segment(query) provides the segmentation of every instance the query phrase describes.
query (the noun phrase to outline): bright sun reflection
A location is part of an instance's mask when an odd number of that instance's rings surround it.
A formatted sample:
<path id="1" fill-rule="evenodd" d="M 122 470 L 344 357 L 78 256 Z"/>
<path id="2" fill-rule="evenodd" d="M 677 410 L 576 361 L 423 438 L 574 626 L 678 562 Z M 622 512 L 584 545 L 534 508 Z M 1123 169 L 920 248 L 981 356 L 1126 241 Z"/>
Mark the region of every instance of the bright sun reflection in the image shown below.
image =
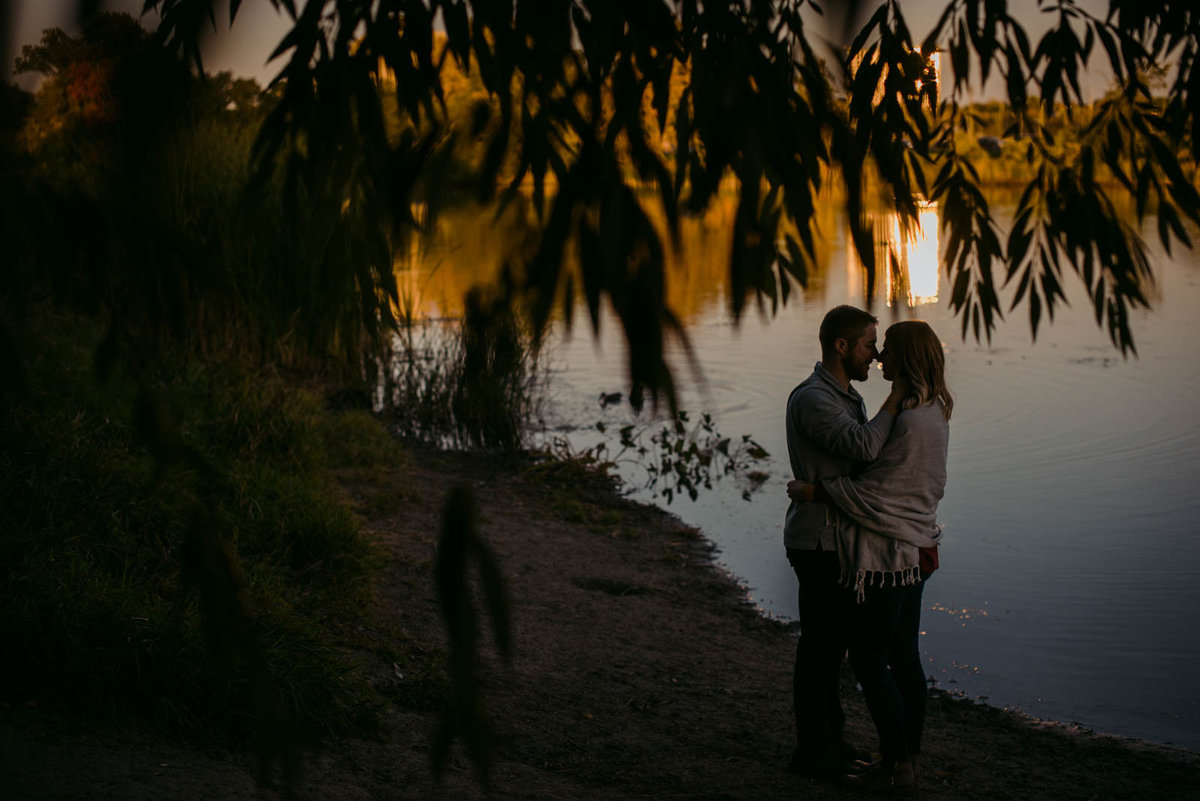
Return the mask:
<path id="1" fill-rule="evenodd" d="M 939 252 L 939 224 L 936 203 L 923 203 L 919 208 L 915 225 L 902 227 L 899 214 L 887 213 L 875 218 L 875 260 L 878 267 L 876 288 L 889 308 L 903 305 L 910 309 L 938 303 L 939 296 L 940 269 Z M 847 303 L 863 302 L 866 294 L 866 271 L 852 245 L 846 252 Z"/>
<path id="2" fill-rule="evenodd" d="M 891 244 L 899 258 L 899 276 L 890 269 L 883 272 L 886 276 L 886 297 L 889 308 L 900 301 L 902 294 L 909 309 L 938 302 L 939 280 L 939 248 L 938 235 L 939 229 L 936 203 L 924 203 L 918 213 L 917 225 L 913 229 L 902 232 L 899 215 L 891 215 Z"/>

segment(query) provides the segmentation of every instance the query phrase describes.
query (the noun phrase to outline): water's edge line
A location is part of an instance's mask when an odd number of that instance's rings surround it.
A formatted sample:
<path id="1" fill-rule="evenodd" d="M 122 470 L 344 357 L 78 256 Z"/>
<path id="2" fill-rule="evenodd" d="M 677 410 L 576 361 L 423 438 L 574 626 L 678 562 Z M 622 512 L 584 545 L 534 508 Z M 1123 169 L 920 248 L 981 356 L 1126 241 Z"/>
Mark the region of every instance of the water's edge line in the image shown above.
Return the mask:
<path id="1" fill-rule="evenodd" d="M 696 536 L 691 554 L 701 566 L 711 570 L 729 586 L 738 603 L 768 622 L 794 634 L 798 632 L 799 621 L 785 616 L 769 613 L 754 601 L 749 584 L 731 569 L 719 561 L 720 546 L 703 528 L 686 522 L 677 514 L 651 501 L 638 500 L 623 494 L 622 490 L 626 485 L 622 483 L 613 491 L 627 502 L 651 508 L 671 519 L 676 525 L 693 531 Z M 1103 730 L 1078 721 L 1067 721 L 1040 717 L 1017 707 L 997 706 L 959 692 L 947 690 L 938 686 L 931 686 L 930 693 L 948 702 L 986 708 L 999 713 L 1015 716 L 1034 728 L 1051 729 L 1067 735 L 1114 741 L 1132 748 L 1158 750 L 1188 756 L 1200 756 L 1200 750 Z"/>

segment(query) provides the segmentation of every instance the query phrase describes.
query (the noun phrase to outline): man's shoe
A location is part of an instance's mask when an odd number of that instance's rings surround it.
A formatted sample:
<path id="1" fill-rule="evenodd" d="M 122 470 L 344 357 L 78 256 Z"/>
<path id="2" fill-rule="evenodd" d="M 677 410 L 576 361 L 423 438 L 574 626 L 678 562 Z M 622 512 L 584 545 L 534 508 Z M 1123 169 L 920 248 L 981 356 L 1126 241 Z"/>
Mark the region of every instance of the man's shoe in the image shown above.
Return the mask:
<path id="1" fill-rule="evenodd" d="M 853 768 L 857 768 L 859 773 L 872 762 L 871 755 L 868 751 L 856 747 L 844 740 L 839 740 L 834 743 L 833 748 L 836 754 Z"/>
<path id="2" fill-rule="evenodd" d="M 809 778 L 836 782 L 840 783 L 844 782 L 855 773 L 853 767 L 842 759 L 832 750 L 814 753 L 796 751 L 793 755 L 787 769 L 792 773 Z"/>
<path id="3" fill-rule="evenodd" d="M 847 784 L 855 789 L 862 791 L 905 795 L 915 793 L 918 788 L 912 762 L 897 762 L 890 766 L 880 763 L 872 766 L 860 775 L 849 777 Z"/>

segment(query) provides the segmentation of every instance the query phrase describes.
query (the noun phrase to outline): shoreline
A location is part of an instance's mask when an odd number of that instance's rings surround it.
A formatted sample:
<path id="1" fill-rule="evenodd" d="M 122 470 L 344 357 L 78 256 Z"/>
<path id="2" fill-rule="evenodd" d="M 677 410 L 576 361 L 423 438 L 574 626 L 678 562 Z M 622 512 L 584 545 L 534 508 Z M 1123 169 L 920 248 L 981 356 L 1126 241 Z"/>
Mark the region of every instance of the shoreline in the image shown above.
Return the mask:
<path id="1" fill-rule="evenodd" d="M 377 643 L 356 655 L 386 705 L 378 737 L 334 739 L 304 753 L 296 796 L 314 799 L 664 799 L 861 798 L 839 786 L 796 777 L 784 769 L 794 741 L 790 706 L 795 627 L 764 616 L 751 604 L 742 584 L 716 561 L 712 542 L 665 511 L 625 499 L 603 478 L 576 465 L 414 449 L 400 465 L 383 470 L 349 470 L 338 476 L 344 498 L 386 556 L 370 617 L 352 623 Z M 937 692 L 931 693 L 923 760 L 922 798 L 1182 799 L 1200 795 L 1200 753 L 1078 729 Z M 115 725 L 59 720 L 49 711 L 0 708 L 0 768 L 15 798 L 279 798 L 279 790 L 256 788 L 253 756 L 182 743 L 136 723 Z M 429 745 L 438 723 L 446 641 L 430 574 L 444 498 L 452 486 L 465 482 L 475 491 L 481 532 L 499 559 L 511 598 L 515 656 L 505 665 L 484 637 L 480 677 L 497 744 L 490 786 L 485 790 L 458 742 L 444 778 L 436 783 L 430 773 Z M 877 751 L 874 729 L 847 670 L 842 684 L 850 739 Z"/>
<path id="2" fill-rule="evenodd" d="M 1187 755 L 1200 756 L 1200 748 L 1112 731 L 1076 720 L 1068 720 L 1049 717 L 1042 717 L 1015 704 L 1010 706 L 999 705 L 969 694 L 966 690 L 951 690 L 934 681 L 927 671 L 927 682 L 930 682 L 929 692 L 933 695 L 941 696 L 948 702 L 964 703 L 1018 716 L 1035 726 L 1061 730 L 1065 733 L 1125 741 L 1131 744 L 1175 751 Z M 724 576 L 744 594 L 746 604 L 767 621 L 781 626 L 793 633 L 798 633 L 798 620 L 782 615 L 768 612 L 755 603 L 748 584 L 740 576 L 717 560 L 716 555 L 720 553 L 720 546 L 698 527 L 697 532 L 712 548 L 713 568 Z M 680 526 L 690 526 L 676 515 L 652 503 L 646 504 L 679 521 Z"/>
<path id="3" fill-rule="evenodd" d="M 949 703 L 961 703 L 992 709 L 998 712 L 1015 715 L 1036 727 L 1057 730 L 1069 735 L 1095 737 L 1126 742 L 1133 746 L 1162 749 L 1188 756 L 1200 757 L 1200 749 L 1178 744 L 1106 730 L 1086 723 L 1039 716 L 1016 705 L 1002 706 L 972 696 L 964 690 L 950 690 L 932 680 L 927 671 L 930 696 L 939 696 Z M 744 603 L 766 621 L 782 627 L 793 634 L 798 633 L 799 623 L 796 619 L 768 612 L 755 603 L 749 586 L 744 579 L 719 561 L 720 546 L 700 528 L 694 527 L 709 549 L 712 569 L 729 581 L 743 595 Z M 652 508 L 677 521 L 680 526 L 693 528 L 677 515 L 651 502 L 633 500 L 632 503 L 640 503 Z"/>

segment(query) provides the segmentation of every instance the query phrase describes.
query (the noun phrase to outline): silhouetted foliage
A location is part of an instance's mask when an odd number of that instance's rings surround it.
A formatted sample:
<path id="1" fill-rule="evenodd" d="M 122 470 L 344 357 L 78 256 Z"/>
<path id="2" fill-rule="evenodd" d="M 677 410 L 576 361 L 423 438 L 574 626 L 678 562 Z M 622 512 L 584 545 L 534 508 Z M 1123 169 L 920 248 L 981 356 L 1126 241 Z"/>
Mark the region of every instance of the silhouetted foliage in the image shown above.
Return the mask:
<path id="1" fill-rule="evenodd" d="M 1179 0 L 1111 0 L 1109 15 L 1096 18 L 1070 0 L 1040 4 L 1058 12 L 1058 24 L 1033 43 L 1001 0 L 952 0 L 928 38 L 915 42 L 896 2 L 881 3 L 849 43 L 833 80 L 815 51 L 801 15 L 805 0 L 713 3 L 694 0 L 471 2 L 464 0 L 384 0 L 368 4 L 271 0 L 296 22 L 275 53 L 288 57 L 280 73 L 281 99 L 261 132 L 260 158 L 287 157 L 291 179 L 341 180 L 343 196 L 379 205 L 380 222 L 397 231 L 410 221 L 414 202 L 428 199 L 461 132 L 445 124 L 442 69 L 449 58 L 463 71 L 477 70 L 492 100 L 479 106 L 471 134 L 489 133 L 476 185 L 482 199 L 511 197 L 527 183 L 542 222 L 538 247 L 506 274 L 540 330 L 559 302 L 567 319 L 579 291 L 596 329 L 605 302 L 614 309 L 629 343 L 630 399 L 637 407 L 646 391 L 674 406 L 672 378 L 663 357 L 665 341 L 685 334 L 664 303 L 664 248 L 672 246 L 680 215 L 702 210 L 728 185 L 739 197 L 729 260 L 732 312 L 738 318 L 750 292 L 761 306 L 786 302 L 793 282 L 803 286 L 814 251 L 810 225 L 817 193 L 831 174 L 843 182 L 852 238 L 873 288 L 877 254 L 867 200 L 872 191 L 911 228 L 925 199 L 940 208 L 945 264 L 964 335 L 987 336 L 1003 313 L 998 288 L 1015 281 L 1014 306 L 1026 304 L 1033 333 L 1061 298 L 1067 271 L 1085 283 L 1099 322 L 1123 352 L 1133 349 L 1128 308 L 1146 304 L 1143 287 L 1151 277 L 1138 229 L 1121 218 L 1096 169 L 1104 164 L 1135 202 L 1138 226 L 1154 207 L 1163 245 L 1190 244 L 1180 219 L 1200 222 L 1200 198 L 1181 166 L 1179 152 L 1197 147 L 1195 81 L 1200 14 Z M 997 226 L 970 158 L 957 149 L 955 131 L 966 123 L 961 99 L 969 82 L 998 71 L 1004 75 L 1014 137 L 1020 134 L 1032 176 L 1007 235 Z M 1046 118 L 1062 106 L 1070 116 L 1083 102 L 1077 76 L 1097 48 L 1116 74 L 1117 88 L 1101 105 L 1076 151 L 1058 150 Z M 167 15 L 159 35 L 183 52 L 196 53 L 199 21 L 212 12 L 212 0 L 148 0 Z M 389 139 L 378 78 L 383 71 L 395 79 L 387 88 L 413 127 Z M 667 219 L 667 242 L 660 238 L 630 182 L 629 164 L 636 184 L 652 187 Z M 1163 101 L 1153 98 L 1146 74 L 1168 60 L 1179 64 Z M 927 55 L 938 49 L 950 58 L 956 79 L 949 89 L 937 86 Z M 513 148 L 517 168 L 502 186 L 497 181 Z M 569 247 L 577 248 L 578 272 L 566 268 Z M 852 30 L 860 3 L 850 3 L 847 31 Z M 445 47 L 435 46 L 434 25 L 445 29 Z M 677 95 L 669 90 L 678 74 L 686 76 Z M 675 141 L 661 147 L 670 119 Z"/>
<path id="2" fill-rule="evenodd" d="M 1197 148 L 1193 134 L 1200 100 L 1192 88 L 1200 29 L 1200 16 L 1192 4 L 1164 0 L 1145 2 L 1112 1 L 1106 17 L 1095 17 L 1071 2 L 1057 2 L 1058 21 L 1038 42 L 1032 43 L 1003 3 L 957 2 L 948 7 L 924 47 L 944 46 L 955 66 L 955 88 L 936 142 L 942 149 L 932 198 L 941 201 L 949 243 L 944 258 L 954 283 L 951 303 L 962 314 L 963 330 L 990 331 L 1001 311 L 992 267 L 1005 266 L 1005 282 L 1018 282 L 1011 309 L 1027 302 L 1031 331 L 1037 333 L 1044 309 L 1052 319 L 1056 303 L 1065 299 L 1061 284 L 1069 270 L 1083 281 L 1092 299 L 1096 318 L 1123 352 L 1134 348 L 1128 308 L 1147 304 L 1143 287 L 1153 278 L 1138 230 L 1152 209 L 1158 216 L 1158 238 L 1169 253 L 1173 240 L 1191 247 L 1180 217 L 1200 223 L 1200 196 L 1181 166 L 1181 155 Z M 1005 245 L 979 188 L 974 166 L 955 150 L 954 129 L 965 124 L 964 110 L 956 100 L 975 70 L 985 80 L 993 69 L 1004 73 L 1012 121 L 1004 135 L 1020 139 L 1033 175 L 1021 198 Z M 1074 151 L 1062 152 L 1047 121 L 1061 105 L 1069 119 L 1083 103 L 1078 78 L 1095 49 L 1101 50 L 1115 76 L 1115 89 L 1093 107 Z M 1179 64 L 1163 99 L 1154 97 L 1150 77 L 1171 60 Z M 1126 191 L 1136 207 L 1136 226 L 1128 223 L 1111 197 Z M 1104 186 L 1098 179 L 1101 166 L 1120 180 L 1120 190 Z"/>
<path id="3" fill-rule="evenodd" d="M 321 472 L 317 464 L 302 459 L 290 481 L 272 472 L 269 454 L 253 452 L 264 432 L 239 430 L 212 450 L 237 457 L 217 464 L 194 442 L 227 389 L 218 377 L 208 389 L 209 406 L 191 396 L 183 405 L 190 418 L 170 413 L 169 400 L 187 386 L 187 364 L 195 357 L 320 367 L 335 352 L 351 374 L 363 349 L 361 314 L 377 318 L 361 297 L 375 297 L 375 282 L 361 289 L 341 266 L 359 258 L 356 215 L 339 214 L 340 198 L 307 215 L 315 189 L 283 201 L 281 181 L 264 180 L 247 198 L 251 138 L 267 103 L 252 81 L 198 77 L 126 15 L 94 16 L 77 38 L 53 29 L 22 54 L 19 66 L 46 76 L 9 145 L 17 152 L 4 160 L 3 229 L 12 254 L 0 293 L 0 344 L 7 416 L 0 462 L 12 488 L 26 490 L 33 510 L 6 522 L 4 548 L 13 572 L 4 579 L 22 605 L 3 621 L 12 642 L 27 642 L 36 629 L 45 641 L 22 653 L 59 664 L 67 677 L 93 649 L 114 666 L 112 677 L 127 676 L 109 704 L 113 710 L 127 709 L 123 694 L 146 693 L 128 706 L 183 725 L 221 726 L 254 739 L 264 773 L 280 763 L 291 786 L 301 740 L 346 724 L 347 702 L 321 625 L 305 610 L 280 625 L 274 610 L 251 606 L 244 573 L 271 578 L 292 568 L 306 577 L 288 590 L 306 604 L 328 586 L 355 583 L 340 568 L 361 575 L 367 557 L 349 520 L 318 519 L 330 513 L 323 492 L 306 483 Z M 148 455 L 154 480 L 140 488 L 87 459 L 74 460 L 45 446 L 73 433 L 64 419 L 88 427 L 132 432 L 121 455 L 91 428 L 78 438 L 123 467 Z M 29 322 L 49 307 L 70 310 L 88 330 L 97 376 L 57 353 L 42 355 L 56 330 Z M 116 588 L 94 611 L 37 609 L 69 576 L 36 565 L 46 551 L 69 554 L 57 570 L 78 569 L 85 582 Z M 92 413 L 77 395 L 98 376 L 126 407 L 119 423 Z M 29 394 L 28 364 L 39 357 L 41 373 L 58 369 L 66 413 Z M 63 507 L 98 508 L 61 543 Z M 265 428 L 292 424 L 286 402 L 278 396 L 262 414 Z M 102 505 L 123 503 L 161 513 L 161 527 Z M 123 548 L 123 571 L 116 580 L 94 554 Z M 32 669 L 34 692 L 45 694 L 56 671 Z M 275 509 L 268 530 L 254 529 L 254 509 Z M 235 423 L 255 424 L 249 411 L 235 402 L 227 411 Z M 71 480 L 65 493 L 48 477 L 46 461 Z M 160 673 L 187 658 L 195 668 L 164 680 Z M 126 630 L 136 619 L 153 620 L 142 637 Z M 290 447 L 308 449 L 315 432 L 307 430 Z M 161 483 L 175 490 L 169 504 L 158 499 Z M 204 626 L 206 651 L 194 635 L 198 622 Z M 289 565 L 262 567 L 287 553 Z"/>
<path id="4" fill-rule="evenodd" d="M 1149 278 L 1141 240 L 1096 184 L 1095 165 L 1107 164 L 1136 198 L 1140 222 L 1153 201 L 1164 246 L 1187 239 L 1178 219 L 1200 219 L 1200 199 L 1180 168 L 1178 153 L 1191 144 L 1197 102 L 1191 86 L 1200 22 L 1190 4 L 1169 0 L 1113 1 L 1106 17 L 1093 16 L 1070 0 L 1043 4 L 1058 13 L 1058 24 L 1033 43 L 1002 1 L 953 0 L 925 41 L 915 42 L 895 1 L 880 4 L 848 46 L 837 86 L 814 51 L 801 14 L 806 0 L 743 3 L 631 2 L 470 3 L 465 0 L 386 0 L 368 5 L 271 0 L 296 22 L 275 53 L 284 56 L 282 100 L 266 123 L 260 142 L 264 157 L 302 140 L 307 146 L 288 150 L 294 172 L 353 157 L 364 169 L 345 173 L 347 194 L 388 204 L 394 225 L 404 221 L 422 181 L 438 173 L 437 149 L 452 146 L 462 132 L 443 128 L 438 111 L 446 103 L 440 74 L 448 58 L 462 70 L 477 69 L 499 112 L 477 183 L 482 196 L 492 196 L 515 121 L 519 127 L 518 168 L 502 194 L 529 180 L 536 207 L 545 209 L 540 249 L 513 275 L 541 327 L 560 298 L 568 307 L 581 289 L 595 327 L 602 300 L 612 304 L 630 341 L 631 398 L 636 404 L 644 390 L 673 399 L 671 376 L 661 356 L 666 338 L 684 333 L 663 302 L 663 247 L 622 167 L 628 158 L 639 182 L 655 187 L 674 237 L 678 214 L 704 208 L 729 176 L 741 198 L 730 260 L 733 314 L 740 314 L 748 290 L 773 305 L 804 279 L 814 198 L 831 166 L 843 178 L 854 242 L 869 275 L 878 267 L 863 198 L 871 185 L 913 226 L 921 198 L 941 207 L 953 304 L 976 337 L 989 333 L 1002 313 L 997 288 L 1005 280 L 1017 281 L 1035 334 L 1044 308 L 1052 314 L 1067 269 L 1082 279 L 1115 344 L 1131 350 L 1128 308 L 1146 303 L 1142 287 Z M 1019 117 L 1035 176 L 1005 245 L 970 162 L 955 150 L 953 131 L 963 120 L 959 99 L 971 79 L 1003 72 L 1010 106 Z M 1079 152 L 1063 159 L 1030 106 L 1077 108 L 1083 101 L 1077 77 L 1095 48 L 1108 60 L 1120 86 Z M 194 51 L 198 21 L 211 12 L 212 0 L 149 0 L 166 15 L 160 35 L 183 52 Z M 381 69 L 393 76 L 395 103 L 424 132 L 389 141 L 377 86 Z M 1153 101 L 1145 74 L 1171 57 L 1180 64 L 1163 103 Z M 956 71 L 949 93 L 937 86 L 925 55 L 944 50 Z M 674 127 L 673 157 L 666 156 L 658 138 L 671 117 Z M 567 273 L 564 249 L 579 247 L 580 274 Z M 673 74 L 689 78 L 678 98 L 668 91 Z M 642 111 L 651 102 L 659 131 L 651 130 Z M 434 25 L 445 28 L 446 46 L 435 47 Z"/>
<path id="5" fill-rule="evenodd" d="M 701 489 L 711 490 L 715 482 L 730 476 L 743 485 L 742 498 L 748 501 L 768 475 L 755 467 L 770 454 L 748 435 L 743 435 L 738 442 L 718 431 L 711 415 L 704 412 L 693 425 L 687 410 L 678 410 L 670 421 L 638 426 L 630 423 L 616 430 L 613 443 L 607 439 L 581 451 L 574 450 L 566 437 L 554 437 L 545 452 L 550 459 L 575 463 L 607 474 L 621 462 L 643 469 L 646 476 L 643 489 L 651 490 L 669 505 L 674 499 L 685 495 L 695 501 Z M 601 394 L 601 407 L 620 400 L 621 393 Z M 599 420 L 594 427 L 601 435 L 608 434 L 608 425 Z"/>
<path id="6" fill-rule="evenodd" d="M 269 97 L 257 106 L 245 84 L 217 82 L 217 103 L 185 64 L 201 68 L 200 43 L 220 4 L 213 0 L 146 0 L 164 19 L 152 41 L 121 18 L 97 15 L 79 39 L 55 32 L 21 56 L 21 67 L 49 75 L 23 126 L 31 154 L 3 162 L 0 230 L 14 251 L 11 271 L 0 289 L 0 356 L 6 387 L 20 388 L 22 311 L 33 297 L 95 313 L 109 328 L 96 354 L 102 370 L 121 362 L 136 376 L 145 441 L 164 469 L 182 463 L 178 425 L 156 423 L 155 368 L 174 358 L 234 347 L 257 358 L 310 366 L 328 358 L 368 376 L 396 322 L 395 246 L 427 224 L 466 162 L 478 198 L 508 200 L 528 191 L 538 218 L 529 248 L 506 267 L 504 296 L 521 300 L 538 335 L 559 307 L 567 320 L 579 294 L 596 331 L 605 304 L 615 311 L 629 344 L 630 402 L 675 400 L 663 349 L 672 338 L 688 345 L 681 325 L 666 306 L 664 253 L 675 244 L 681 216 L 702 211 L 723 191 L 738 196 L 729 261 L 732 315 L 740 317 L 749 298 L 774 310 L 809 273 L 817 192 L 831 179 L 843 181 L 853 241 L 870 279 L 879 266 L 868 208 L 875 195 L 912 227 L 924 200 L 940 208 L 945 265 L 965 333 L 986 337 L 1004 313 L 1025 305 L 1033 333 L 1061 300 L 1070 273 L 1085 284 L 1099 323 L 1124 353 L 1134 347 L 1128 311 L 1145 303 L 1150 271 L 1138 227 L 1154 213 L 1162 246 L 1191 245 L 1183 221 L 1200 222 L 1200 198 L 1180 154 L 1199 155 L 1200 11 L 1184 0 L 1111 0 L 1106 16 L 1094 16 L 1071 0 L 1041 3 L 1058 21 L 1039 41 L 1031 41 L 1003 0 L 952 0 L 926 40 L 915 41 L 896 2 L 882 2 L 833 60 L 819 58 L 802 15 L 808 0 L 507 0 L 380 0 L 368 2 L 270 0 L 294 22 L 275 54 L 285 59 Z M 982 191 L 978 171 L 955 134 L 969 124 L 965 88 L 994 73 L 1005 77 L 1007 137 L 1021 142 L 1030 178 L 1009 231 L 1001 231 Z M 259 117 L 250 193 L 234 198 L 227 191 L 242 164 L 182 160 L 200 106 L 243 133 Z M 1058 148 L 1052 118 L 1082 112 L 1079 74 L 1093 53 L 1113 68 L 1115 89 L 1088 111 L 1077 148 Z M 170 166 L 218 176 L 202 216 L 183 213 L 197 195 L 172 196 Z M 234 620 L 233 590 L 220 559 L 199 559 L 203 580 L 224 594 L 211 603 L 214 620 Z M 459 591 L 472 525 L 448 515 L 447 534 L 467 544 L 445 549 L 450 590 Z M 450 113 L 445 83 L 451 62 L 456 74 L 478 78 L 488 96 Z M 474 635 L 451 591 L 445 600 L 453 650 L 473 654 Z M 479 376 L 511 357 L 499 341 L 477 341 L 468 369 Z M 497 303 L 478 306 L 476 332 L 503 330 L 506 311 Z M 937 86 L 927 55 L 939 49 L 955 67 L 953 86 Z M 1177 65 L 1157 97 L 1151 78 L 1168 62 Z M 461 704 L 451 737 L 477 722 Z M 661 237 L 646 207 L 660 204 L 668 231 Z M 1008 282 L 1016 288 L 1011 309 L 1001 308 L 999 290 Z M 1137 211 L 1132 225 L 1118 213 L 1118 195 Z M 861 3 L 849 3 L 848 32 L 854 33 Z M 267 241 L 250 241 L 247 230 L 274 232 Z M 465 141 L 480 158 L 457 159 Z"/>

